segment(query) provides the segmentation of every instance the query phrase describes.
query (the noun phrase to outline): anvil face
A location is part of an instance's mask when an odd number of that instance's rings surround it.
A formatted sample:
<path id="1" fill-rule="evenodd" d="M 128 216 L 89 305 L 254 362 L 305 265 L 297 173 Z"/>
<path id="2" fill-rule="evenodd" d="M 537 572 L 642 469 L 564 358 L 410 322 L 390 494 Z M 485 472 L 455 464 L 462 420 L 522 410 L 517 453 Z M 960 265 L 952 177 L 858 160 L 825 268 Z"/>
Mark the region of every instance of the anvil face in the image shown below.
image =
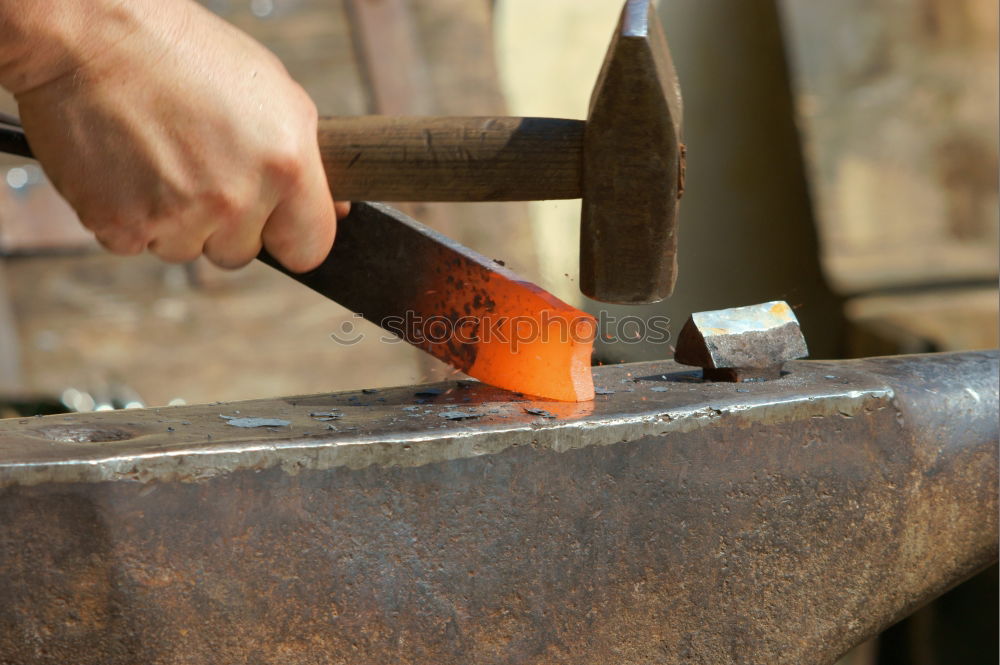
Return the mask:
<path id="1" fill-rule="evenodd" d="M 672 361 L 595 369 L 598 395 L 591 403 L 536 402 L 475 382 L 193 406 L 0 421 L 0 658 L 19 663 L 281 662 L 410 663 L 580 662 L 704 662 L 827 663 L 902 615 L 997 558 L 998 352 L 792 363 L 782 380 L 742 385 L 705 383 Z"/>

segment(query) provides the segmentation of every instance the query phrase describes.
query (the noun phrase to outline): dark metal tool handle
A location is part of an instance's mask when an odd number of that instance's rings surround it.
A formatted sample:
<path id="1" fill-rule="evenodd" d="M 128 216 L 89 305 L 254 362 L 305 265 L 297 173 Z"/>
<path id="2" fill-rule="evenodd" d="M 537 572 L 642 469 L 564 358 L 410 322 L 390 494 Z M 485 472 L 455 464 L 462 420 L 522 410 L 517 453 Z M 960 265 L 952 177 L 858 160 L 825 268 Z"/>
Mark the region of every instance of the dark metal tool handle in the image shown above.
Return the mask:
<path id="1" fill-rule="evenodd" d="M 4 113 L 0 113 L 0 152 L 32 158 L 35 158 L 27 140 L 19 119 L 15 116 Z"/>
<path id="2" fill-rule="evenodd" d="M 494 201 L 580 198 L 584 121 L 543 118 L 491 117 L 443 117 L 409 118 L 366 116 L 321 119 L 318 138 L 326 172 L 335 198 L 342 200 L 431 201 Z M 26 157 L 34 157 L 18 118 L 0 113 L 0 151 Z"/>

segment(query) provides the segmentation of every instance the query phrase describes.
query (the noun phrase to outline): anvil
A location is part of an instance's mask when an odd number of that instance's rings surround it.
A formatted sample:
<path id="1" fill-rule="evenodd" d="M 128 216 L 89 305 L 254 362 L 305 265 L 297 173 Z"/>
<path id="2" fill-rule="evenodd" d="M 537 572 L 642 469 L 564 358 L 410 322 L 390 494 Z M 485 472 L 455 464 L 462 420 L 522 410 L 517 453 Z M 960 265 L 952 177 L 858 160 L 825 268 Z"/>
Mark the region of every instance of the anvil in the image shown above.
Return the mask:
<path id="1" fill-rule="evenodd" d="M 668 361 L 595 368 L 596 399 L 581 403 L 532 401 L 474 381 L 195 406 L 52 416 L 0 421 L 0 662 L 120 665 L 138 663 L 412 663 L 724 663 L 822 665 L 997 559 L 998 352 L 827 361 L 791 361 L 781 380 L 740 384 L 703 382 L 699 372 Z"/>

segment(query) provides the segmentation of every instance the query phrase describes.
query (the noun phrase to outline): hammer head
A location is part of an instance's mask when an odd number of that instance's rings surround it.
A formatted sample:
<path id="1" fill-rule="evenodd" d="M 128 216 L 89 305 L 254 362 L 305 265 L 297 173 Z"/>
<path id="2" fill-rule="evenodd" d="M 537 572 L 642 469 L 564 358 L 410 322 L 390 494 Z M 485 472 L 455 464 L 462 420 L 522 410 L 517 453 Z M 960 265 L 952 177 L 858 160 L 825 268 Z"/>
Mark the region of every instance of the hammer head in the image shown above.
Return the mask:
<path id="1" fill-rule="evenodd" d="M 629 304 L 657 302 L 672 294 L 676 276 L 676 234 L 678 202 L 683 190 L 682 104 L 679 87 L 668 46 L 651 0 L 627 0 L 592 95 L 584 142 L 580 268 L 581 290 L 591 298 L 607 302 Z"/>

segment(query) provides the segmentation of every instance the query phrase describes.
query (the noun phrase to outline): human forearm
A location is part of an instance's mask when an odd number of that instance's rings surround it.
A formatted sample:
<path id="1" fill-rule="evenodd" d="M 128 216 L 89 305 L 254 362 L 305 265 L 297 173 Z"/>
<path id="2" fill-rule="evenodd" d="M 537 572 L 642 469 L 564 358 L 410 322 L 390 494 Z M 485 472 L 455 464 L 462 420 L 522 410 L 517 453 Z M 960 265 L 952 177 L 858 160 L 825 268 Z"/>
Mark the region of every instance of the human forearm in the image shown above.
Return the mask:
<path id="1" fill-rule="evenodd" d="M 31 0 L 27 2 L 15 0 L 0 0 L 0 85 L 15 94 L 37 87 L 74 71 L 102 50 L 138 28 L 136 11 L 148 11 L 147 0 Z"/>
<path id="2" fill-rule="evenodd" d="M 187 261 L 203 253 L 219 265 L 234 267 L 247 262 L 264 246 L 290 270 L 307 270 L 318 264 L 330 249 L 336 220 L 316 141 L 316 107 L 270 52 L 241 32 L 190 0 L 0 0 L 0 84 L 15 93 L 27 137 L 49 178 L 103 245 L 118 253 L 137 253 L 147 248 L 168 261 Z"/>

